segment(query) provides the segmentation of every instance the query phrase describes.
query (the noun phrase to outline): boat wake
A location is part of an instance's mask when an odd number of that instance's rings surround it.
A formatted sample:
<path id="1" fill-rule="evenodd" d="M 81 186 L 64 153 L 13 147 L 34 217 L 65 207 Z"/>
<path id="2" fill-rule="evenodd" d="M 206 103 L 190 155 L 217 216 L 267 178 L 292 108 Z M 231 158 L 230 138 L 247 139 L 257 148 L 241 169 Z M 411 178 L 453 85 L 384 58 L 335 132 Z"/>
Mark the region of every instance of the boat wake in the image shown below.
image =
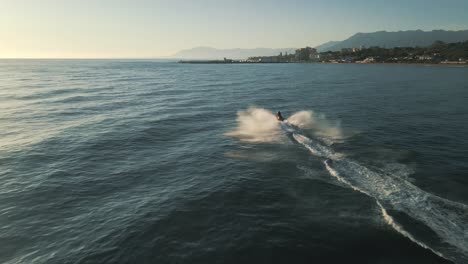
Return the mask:
<path id="1" fill-rule="evenodd" d="M 400 233 L 423 247 L 431 250 L 440 256 L 453 261 L 464 263 L 468 261 L 468 231 L 467 227 L 468 219 L 468 206 L 441 198 L 420 189 L 403 178 L 383 172 L 379 172 L 373 171 L 353 161 L 345 159 L 339 160 L 326 159 L 324 162 L 326 168 L 333 177 L 355 190 L 365 194 L 375 199 L 382 212 L 382 214 L 387 223 Z M 428 227 L 442 240 L 442 243 L 436 241 L 428 242 L 423 242 L 412 235 L 393 219 L 387 211 L 394 210 L 404 213 Z"/>
<path id="2" fill-rule="evenodd" d="M 468 206 L 439 197 L 423 190 L 408 181 L 404 175 L 397 175 L 397 172 L 380 168 L 369 168 L 351 159 L 340 153 L 336 153 L 331 147 L 334 141 L 343 139 L 339 126 L 324 119 L 317 119 L 312 112 L 301 111 L 293 115 L 284 122 L 277 122 L 274 115 L 266 109 L 251 108 L 245 112 L 240 112 L 238 120 L 239 125 L 236 131 L 226 134 L 232 136 L 246 136 L 250 139 L 255 137 L 260 130 L 263 139 L 270 142 L 274 140 L 271 133 L 266 133 L 264 129 L 274 128 L 276 135 L 278 130 L 283 131 L 283 135 L 279 136 L 275 140 L 284 140 L 284 134 L 290 135 L 293 140 L 309 150 L 311 154 L 323 160 L 324 165 L 330 175 L 343 184 L 374 199 L 381 210 L 382 216 L 388 225 L 412 241 L 442 257 L 457 263 L 468 263 Z M 397 212 L 405 215 L 431 229 L 438 239 L 426 239 L 416 235 L 407 230 L 391 216 L 391 212 Z M 252 122 L 252 116 L 257 116 L 259 110 L 262 114 L 263 118 L 269 121 L 265 124 Z M 249 126 L 257 127 L 256 129 L 242 130 L 246 127 L 244 123 L 247 119 Z M 303 131 L 312 131 L 311 135 Z M 273 122 L 279 124 L 274 127 Z"/>

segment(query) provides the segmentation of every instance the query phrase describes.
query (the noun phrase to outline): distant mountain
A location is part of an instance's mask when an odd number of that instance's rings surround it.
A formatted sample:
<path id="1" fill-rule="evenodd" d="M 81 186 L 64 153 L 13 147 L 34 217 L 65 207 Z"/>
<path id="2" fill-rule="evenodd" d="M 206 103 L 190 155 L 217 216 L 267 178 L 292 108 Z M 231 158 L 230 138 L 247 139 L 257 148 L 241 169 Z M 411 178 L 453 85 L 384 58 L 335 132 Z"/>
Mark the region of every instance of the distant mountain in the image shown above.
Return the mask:
<path id="1" fill-rule="evenodd" d="M 266 48 L 244 49 L 237 48 L 235 49 L 219 49 L 208 47 L 197 47 L 192 49 L 182 50 L 178 52 L 172 56 L 173 58 L 184 59 L 221 59 L 225 58 L 234 59 L 246 59 L 253 56 L 270 56 L 277 55 L 281 52 L 294 53 L 296 48 L 286 48 L 278 49 Z"/>
<path id="2" fill-rule="evenodd" d="M 328 49 L 332 47 L 337 44 L 341 42 L 339 41 L 330 41 L 315 47 L 316 48 L 318 52 L 324 52 L 330 50 Z"/>
<path id="3" fill-rule="evenodd" d="M 339 42 L 332 45 L 328 45 L 330 42 L 323 44 L 319 51 L 338 51 L 344 48 L 357 48 L 363 46 L 367 47 L 376 46 L 385 48 L 402 47 L 425 47 L 429 46 L 435 41 L 440 40 L 447 43 L 460 42 L 468 40 L 468 30 L 453 31 L 437 30 L 430 31 L 415 30 L 411 31 L 403 31 L 393 32 L 381 31 L 370 33 L 358 33 L 345 40 Z"/>

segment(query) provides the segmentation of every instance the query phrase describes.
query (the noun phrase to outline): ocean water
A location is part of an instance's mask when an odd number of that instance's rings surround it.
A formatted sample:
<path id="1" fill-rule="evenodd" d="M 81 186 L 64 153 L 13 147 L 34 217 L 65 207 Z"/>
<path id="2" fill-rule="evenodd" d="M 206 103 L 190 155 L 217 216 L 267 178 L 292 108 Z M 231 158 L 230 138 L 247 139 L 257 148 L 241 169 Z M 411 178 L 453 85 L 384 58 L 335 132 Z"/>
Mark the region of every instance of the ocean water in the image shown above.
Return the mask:
<path id="1" fill-rule="evenodd" d="M 0 60 L 0 263 L 468 263 L 468 68 L 409 65 L 254 64 L 248 65 L 189 65 L 167 61 L 123 60 Z M 287 120 L 282 123 L 275 120 L 274 113 L 280 109 Z"/>

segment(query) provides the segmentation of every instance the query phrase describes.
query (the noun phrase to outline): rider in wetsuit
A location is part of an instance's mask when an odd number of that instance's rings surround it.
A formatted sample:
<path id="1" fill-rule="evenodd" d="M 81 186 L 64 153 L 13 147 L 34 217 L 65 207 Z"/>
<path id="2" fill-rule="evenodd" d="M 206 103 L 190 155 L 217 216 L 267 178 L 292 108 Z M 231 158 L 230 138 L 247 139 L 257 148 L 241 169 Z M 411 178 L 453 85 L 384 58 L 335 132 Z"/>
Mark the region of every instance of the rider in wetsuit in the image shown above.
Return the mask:
<path id="1" fill-rule="evenodd" d="M 276 115 L 277 120 L 280 121 L 284 121 L 284 119 L 280 111 L 278 111 Z"/>

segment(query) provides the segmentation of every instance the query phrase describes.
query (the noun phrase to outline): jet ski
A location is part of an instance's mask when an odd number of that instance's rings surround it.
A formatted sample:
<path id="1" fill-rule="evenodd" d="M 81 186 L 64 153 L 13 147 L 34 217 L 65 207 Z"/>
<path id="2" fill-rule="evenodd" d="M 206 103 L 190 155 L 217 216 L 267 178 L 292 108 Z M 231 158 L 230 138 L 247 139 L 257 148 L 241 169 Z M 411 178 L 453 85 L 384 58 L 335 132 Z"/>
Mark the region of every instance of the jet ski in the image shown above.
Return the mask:
<path id="1" fill-rule="evenodd" d="M 276 115 L 277 120 L 280 121 L 284 121 L 284 119 L 280 111 L 278 111 Z"/>

